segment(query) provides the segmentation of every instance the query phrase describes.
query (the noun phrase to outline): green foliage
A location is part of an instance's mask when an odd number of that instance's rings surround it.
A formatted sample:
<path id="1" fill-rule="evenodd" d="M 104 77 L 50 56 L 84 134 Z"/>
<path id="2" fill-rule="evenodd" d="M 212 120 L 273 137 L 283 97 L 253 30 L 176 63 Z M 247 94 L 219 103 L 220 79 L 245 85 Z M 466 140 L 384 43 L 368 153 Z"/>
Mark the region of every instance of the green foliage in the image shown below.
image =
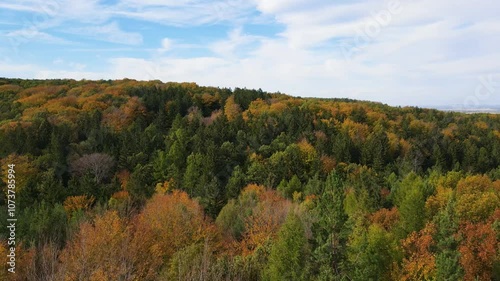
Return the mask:
<path id="1" fill-rule="evenodd" d="M 19 217 L 18 237 L 28 258 L 18 257 L 25 268 L 38 269 L 52 250 L 56 261 L 61 247 L 95 216 L 116 209 L 132 234 L 144 206 L 156 192 L 167 195 L 184 190 L 197 201 L 208 221 L 204 237 L 172 254 L 172 263 L 163 265 L 160 279 L 205 280 L 398 280 L 407 276 L 420 276 L 421 259 L 427 258 L 425 271 L 442 280 L 459 280 L 471 272 L 497 271 L 491 276 L 498 279 L 499 256 L 492 230 L 498 235 L 500 184 L 500 116 L 492 114 L 464 114 L 417 108 L 396 108 L 381 104 L 343 99 L 298 98 L 256 90 L 203 87 L 190 83 L 141 82 L 127 79 L 114 81 L 28 80 L 0 78 L 0 186 L 2 193 L 0 208 L 7 209 L 7 164 L 16 163 L 16 206 Z M 66 213 L 62 204 L 69 196 L 85 196 L 97 199 L 92 207 Z M 139 244 L 126 249 L 150 265 L 155 262 L 140 254 L 145 251 L 158 257 L 157 264 L 163 264 L 164 250 L 155 245 L 143 250 Z M 128 257 L 119 262 L 133 277 L 140 269 Z M 474 244 L 475 228 L 486 233 L 491 245 Z M 172 218 L 155 214 L 150 225 L 166 223 Z M 85 162 L 89 155 L 105 155 L 102 161 Z M 7 228 L 0 229 L 0 238 L 8 237 Z M 133 239 L 140 240 L 151 233 L 144 232 Z M 63 261 L 49 263 L 56 267 L 65 265 Z M 32 266 L 28 260 L 32 253 L 35 257 Z M 476 265 L 467 261 L 471 259 L 481 261 Z"/>
<path id="2" fill-rule="evenodd" d="M 302 184 L 299 179 L 295 174 L 289 182 L 287 182 L 284 179 L 279 185 L 277 190 L 281 193 L 283 197 L 291 199 L 293 198 L 294 193 L 298 193 L 302 191 Z"/>
<path id="3" fill-rule="evenodd" d="M 393 263 L 397 260 L 397 250 L 395 244 L 395 240 L 392 234 L 375 224 L 367 226 L 365 221 L 359 217 L 356 222 L 348 244 L 348 268 L 350 269 L 348 275 L 353 280 L 386 280 L 390 278 L 391 271 Z"/>
<path id="4" fill-rule="evenodd" d="M 307 259 L 308 251 L 307 240 L 304 231 L 304 227 L 299 217 L 295 213 L 290 213 L 285 222 L 281 227 L 275 242 L 273 244 L 269 258 L 268 266 L 264 272 L 263 280 L 275 281 L 284 280 L 307 280 L 305 274 L 305 262 Z"/>
<path id="5" fill-rule="evenodd" d="M 437 231 L 435 239 L 437 243 L 436 268 L 436 278 L 439 280 L 461 280 L 463 273 L 459 263 L 460 255 L 458 251 L 458 242 L 454 235 L 458 230 L 458 222 L 454 211 L 455 201 L 452 199 L 447 205 L 445 209 L 438 214 L 435 218 L 436 221 Z"/>
<path id="6" fill-rule="evenodd" d="M 42 201 L 42 203 L 24 209 L 19 218 L 19 239 L 36 245 L 50 241 L 55 243 L 60 246 L 64 245 L 68 224 L 66 212 L 61 204 L 51 205 Z"/>
<path id="7" fill-rule="evenodd" d="M 320 280 L 333 280 L 334 276 L 339 276 L 342 268 L 345 262 L 345 248 L 348 232 L 346 224 L 348 218 L 344 210 L 343 204 L 345 197 L 343 183 L 338 174 L 333 173 L 329 175 L 324 184 L 324 189 L 319 198 L 313 211 L 314 214 L 317 219 L 312 226 L 314 241 L 310 268 L 311 274 Z"/>

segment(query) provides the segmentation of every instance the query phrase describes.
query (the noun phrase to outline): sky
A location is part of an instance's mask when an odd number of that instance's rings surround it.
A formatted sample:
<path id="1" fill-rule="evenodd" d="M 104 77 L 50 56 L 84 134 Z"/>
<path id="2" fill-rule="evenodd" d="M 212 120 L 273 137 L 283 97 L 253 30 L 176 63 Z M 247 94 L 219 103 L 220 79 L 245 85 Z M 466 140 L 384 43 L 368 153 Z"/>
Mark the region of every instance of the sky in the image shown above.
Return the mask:
<path id="1" fill-rule="evenodd" d="M 439 106 L 474 108 L 500 105 L 500 1 L 496 0 L 353 0 L 227 0 L 223 1 L 201 0 L 3 0 L 0 4 L 0 77 L 49 79 L 54 78 L 91 79 L 129 79 L 192 82 L 205 86 L 252 88 L 304 97 L 347 98 L 376 101 L 394 105 Z"/>

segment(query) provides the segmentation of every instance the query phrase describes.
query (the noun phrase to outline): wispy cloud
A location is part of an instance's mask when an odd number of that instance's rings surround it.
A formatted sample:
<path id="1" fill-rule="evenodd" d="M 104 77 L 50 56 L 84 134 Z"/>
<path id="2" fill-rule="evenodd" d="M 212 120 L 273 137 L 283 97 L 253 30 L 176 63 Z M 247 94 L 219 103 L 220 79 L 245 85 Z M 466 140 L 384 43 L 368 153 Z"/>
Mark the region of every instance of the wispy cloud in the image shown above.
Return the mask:
<path id="1" fill-rule="evenodd" d="M 463 0 L 369 0 L 347 1 L 315 0 L 177 0 L 119 0 L 111 4 L 96 0 L 47 0 L 4 0 L 0 7 L 4 11 L 19 12 L 37 28 L 25 26 L 17 31 L 5 26 L 2 33 L 12 38 L 34 29 L 33 40 L 42 42 L 63 43 L 60 34 L 71 33 L 71 38 L 95 39 L 93 49 L 74 49 L 72 53 L 75 59 L 61 58 L 75 63 L 41 67 L 28 64 L 29 73 L 38 77 L 105 78 L 119 78 L 156 79 L 180 81 L 194 81 L 207 85 L 260 88 L 298 95 L 331 97 L 336 96 L 378 100 L 393 104 L 458 103 L 474 91 L 478 76 L 499 72 L 500 20 L 497 15 L 500 5 L 497 0 L 485 0 L 480 3 Z M 109 59 L 99 59 L 99 72 L 87 71 L 96 67 L 85 61 L 93 50 L 106 53 Z M 493 95 L 484 103 L 500 103 L 500 97 Z M 125 46 L 109 46 L 98 41 L 117 43 Z M 394 5 L 399 5 L 398 13 L 393 11 Z M 83 54 L 80 62 L 77 54 Z"/>
<path id="2" fill-rule="evenodd" d="M 34 41 L 45 43 L 58 44 L 67 44 L 71 42 L 67 40 L 59 37 L 57 37 L 52 35 L 45 32 L 40 31 L 36 29 L 22 29 L 13 31 L 5 33 L 5 36 L 9 38 L 12 44 L 18 44 L 23 42 Z"/>
<path id="3" fill-rule="evenodd" d="M 99 26 L 94 26 L 74 28 L 67 29 L 66 31 L 72 33 L 82 36 L 89 37 L 95 39 L 109 42 L 114 43 L 130 45 L 138 45 L 142 43 L 143 39 L 142 34 L 135 32 L 127 32 L 123 30 L 119 27 L 118 23 L 114 22 Z"/>

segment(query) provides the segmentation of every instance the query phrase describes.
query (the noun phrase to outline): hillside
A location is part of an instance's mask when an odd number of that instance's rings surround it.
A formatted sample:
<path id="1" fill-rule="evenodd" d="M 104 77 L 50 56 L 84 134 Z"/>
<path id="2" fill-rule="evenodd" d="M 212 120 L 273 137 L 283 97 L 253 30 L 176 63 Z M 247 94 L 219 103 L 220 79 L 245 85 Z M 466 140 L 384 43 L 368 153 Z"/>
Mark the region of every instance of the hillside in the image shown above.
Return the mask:
<path id="1" fill-rule="evenodd" d="M 0 78 L 0 152 L 3 192 L 0 209 L 8 210 L 9 164 L 15 164 L 16 238 L 16 279 L 21 280 L 381 280 L 500 280 L 500 114 L 468 114 L 410 107 L 392 107 L 378 103 L 345 99 L 301 98 L 258 90 L 203 87 L 193 83 L 142 82 L 128 79 L 114 81 L 28 80 Z M 2 223 L 1 240 L 8 241 L 7 212 L 1 211 L 0 219 Z M 0 250 L 5 257 L 8 253 L 7 243 Z M 2 279 L 9 265 L 2 263 Z"/>

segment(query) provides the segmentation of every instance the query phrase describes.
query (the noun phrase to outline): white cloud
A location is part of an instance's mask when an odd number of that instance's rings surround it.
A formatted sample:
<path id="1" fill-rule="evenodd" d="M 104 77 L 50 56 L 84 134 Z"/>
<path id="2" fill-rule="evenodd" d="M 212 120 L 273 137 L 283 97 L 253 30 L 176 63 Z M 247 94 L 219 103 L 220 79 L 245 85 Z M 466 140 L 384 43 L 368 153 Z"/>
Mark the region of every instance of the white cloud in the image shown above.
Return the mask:
<path id="1" fill-rule="evenodd" d="M 376 0 L 342 1 L 320 0 L 228 0 L 224 1 L 180 0 L 120 0 L 114 5 L 106 5 L 96 0 L 52 0 L 57 1 L 36 34 L 42 40 L 57 40 L 48 30 L 69 22 L 71 27 L 65 30 L 99 40 L 135 46 L 143 43 L 142 34 L 123 30 L 116 21 L 126 18 L 170 26 L 184 26 L 211 25 L 223 21 L 230 31 L 226 37 L 204 42 L 197 46 L 178 37 L 156 38 L 156 46 L 146 46 L 154 57 L 129 58 L 124 55 L 103 62 L 108 69 L 99 73 L 83 71 L 84 65 L 67 65 L 68 71 L 53 71 L 38 67 L 35 73 L 40 76 L 54 77 L 58 75 L 87 78 L 114 78 L 161 79 L 167 81 L 195 81 L 201 84 L 218 86 L 260 88 L 303 96 L 344 97 L 379 100 L 393 104 L 459 103 L 473 93 L 480 75 L 499 72 L 500 64 L 499 44 L 500 20 L 497 15 L 500 5 L 497 0 L 485 0 L 480 3 L 463 0 Z M 265 18 L 284 28 L 277 36 L 264 37 L 253 34 L 245 26 Z M 0 8 L 23 11 L 43 4 L 42 0 L 26 0 L 21 2 L 6 0 Z M 386 24 L 381 24 L 376 15 L 389 11 L 390 1 L 399 1 L 403 10 L 399 13 L 392 13 Z M 378 25 L 370 36 L 365 35 L 367 26 Z M 492 96 L 486 103 L 500 103 L 499 96 Z M 206 52 L 189 52 L 194 46 Z M 345 57 L 345 52 L 353 51 L 350 58 Z M 342 41 L 348 49 L 342 49 Z"/>
<path id="2" fill-rule="evenodd" d="M 213 52 L 219 56 L 224 57 L 229 57 L 236 58 L 236 53 L 243 50 L 246 46 L 251 44 L 260 42 L 264 38 L 259 36 L 249 35 L 244 33 L 242 28 L 240 27 L 232 30 L 228 33 L 227 38 L 220 40 L 209 45 L 209 49 Z"/>
<path id="3" fill-rule="evenodd" d="M 163 38 L 161 42 L 161 46 L 158 50 L 159 53 L 162 54 L 171 50 L 173 46 L 173 42 L 172 40 L 168 38 Z"/>
<path id="4" fill-rule="evenodd" d="M 21 29 L 9 32 L 4 35 L 9 38 L 10 46 L 16 48 L 22 44 L 30 42 L 36 42 L 56 44 L 66 44 L 71 43 L 66 40 L 38 30 L 33 28 L 26 29 Z"/>
<path id="5" fill-rule="evenodd" d="M 132 45 L 138 45 L 143 42 L 143 38 L 140 33 L 123 31 L 115 21 L 111 23 L 99 26 L 81 27 L 77 28 L 73 28 L 66 30 L 69 32 L 93 38 L 99 40 L 115 43 L 121 44 Z"/>
<path id="6" fill-rule="evenodd" d="M 207 1 L 197 0 L 166 1 L 156 0 L 139 1 L 135 0 L 123 0 L 112 10 L 115 15 L 157 23 L 165 25 L 183 26 L 187 25 L 190 26 L 215 23 L 223 21 L 227 21 L 234 22 L 248 19 L 254 8 L 252 1 L 242 0 L 211 0 Z"/>

